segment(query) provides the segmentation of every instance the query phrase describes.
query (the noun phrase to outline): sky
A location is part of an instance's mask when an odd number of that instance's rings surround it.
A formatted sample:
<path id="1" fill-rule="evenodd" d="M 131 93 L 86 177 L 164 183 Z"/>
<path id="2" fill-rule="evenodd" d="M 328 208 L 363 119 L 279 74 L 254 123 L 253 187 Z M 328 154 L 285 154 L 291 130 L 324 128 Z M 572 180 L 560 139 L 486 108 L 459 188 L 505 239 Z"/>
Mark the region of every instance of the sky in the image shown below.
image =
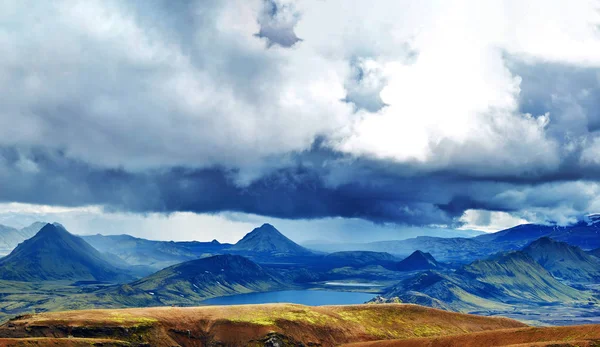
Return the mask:
<path id="1" fill-rule="evenodd" d="M 476 229 L 490 232 L 525 222 L 568 224 L 600 211 L 600 2 L 584 0 L 466 1 L 235 0 L 61 1 L 10 0 L 0 2 L 0 201 L 0 223 L 18 226 L 39 218 L 61 221 L 75 233 L 127 233 L 158 239 L 214 239 L 233 241 L 266 220 L 303 240 L 328 239 L 402 238 L 415 230 Z"/>

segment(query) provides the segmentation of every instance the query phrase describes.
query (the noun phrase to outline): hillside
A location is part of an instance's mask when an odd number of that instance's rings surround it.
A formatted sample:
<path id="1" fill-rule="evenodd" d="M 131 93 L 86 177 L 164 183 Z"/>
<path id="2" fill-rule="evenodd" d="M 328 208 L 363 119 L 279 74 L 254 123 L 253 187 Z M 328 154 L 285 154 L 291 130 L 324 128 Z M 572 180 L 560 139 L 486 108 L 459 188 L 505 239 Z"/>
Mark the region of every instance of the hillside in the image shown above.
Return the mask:
<path id="1" fill-rule="evenodd" d="M 264 253 L 276 256 L 295 256 L 312 255 L 311 251 L 297 244 L 285 236 L 270 224 L 264 224 L 260 227 L 256 228 L 246 235 L 228 250 L 237 251 L 259 253 Z"/>
<path id="2" fill-rule="evenodd" d="M 440 337 L 407 339 L 403 340 L 386 340 L 367 342 L 346 344 L 345 347 L 429 347 L 433 346 L 456 347 L 504 346 L 523 347 L 594 347 L 600 345 L 600 325 L 582 325 L 578 326 L 522 328 L 495 330 Z"/>
<path id="3" fill-rule="evenodd" d="M 417 250 L 409 256 L 401 261 L 396 265 L 396 269 L 400 271 L 405 271 L 428 270 L 435 269 L 440 267 L 440 265 L 433 257 L 430 253 L 425 253 Z"/>
<path id="4" fill-rule="evenodd" d="M 459 269 L 453 273 L 442 273 L 434 271 L 428 271 L 402 281 L 387 292 L 383 297 L 390 298 L 398 297 L 405 302 L 411 302 L 463 311 L 471 311 L 484 308 L 500 310 L 508 308 L 507 304 L 521 303 L 526 304 L 544 304 L 558 302 L 567 302 L 588 299 L 589 295 L 561 283 L 531 258 L 523 252 L 510 252 L 485 260 L 476 261 Z"/>
<path id="5" fill-rule="evenodd" d="M 523 252 L 527 254 L 553 275 L 554 277 L 574 282 L 588 282 L 597 283 L 600 279 L 600 259 L 590 255 L 585 252 L 578 247 L 572 246 L 564 242 L 555 241 L 547 237 L 543 237 L 533 242 L 523 249 Z"/>
<path id="6" fill-rule="evenodd" d="M 34 236 L 46 223 L 36 222 L 29 226 L 21 229 L 18 229 L 2 225 L 0 225 L 0 255 L 5 255 L 11 252 L 17 245 L 25 240 L 30 238 Z"/>
<path id="7" fill-rule="evenodd" d="M 131 279 L 123 271 L 113 266 L 95 249 L 79 237 L 71 234 L 59 224 L 47 224 L 31 238 L 23 242 L 8 255 L 0 260 L 0 279 L 19 281 L 73 280 L 117 281 Z"/>
<path id="8" fill-rule="evenodd" d="M 394 304 L 378 305 L 328 306 L 313 307 L 288 304 L 270 304 L 266 305 L 215 306 L 180 308 L 169 307 L 136 309 L 72 311 L 23 316 L 0 326 L 0 337 L 41 337 L 64 338 L 70 335 L 76 338 L 109 338 L 137 344 L 144 343 L 151 346 L 240 345 L 264 345 L 269 341 L 271 345 L 319 344 L 325 346 L 332 346 L 350 342 L 446 335 L 495 329 L 524 327 L 522 323 L 509 319 L 484 317 L 447 312 L 413 305 Z"/>
<path id="9" fill-rule="evenodd" d="M 106 296 L 112 300 L 130 306 L 168 305 L 172 304 L 183 305 L 197 305 L 201 301 L 212 297 L 244 293 L 275 290 L 291 287 L 257 264 L 241 256 L 235 255 L 218 255 L 210 257 L 189 261 L 169 267 L 149 276 L 120 287 L 106 291 L 101 297 Z"/>

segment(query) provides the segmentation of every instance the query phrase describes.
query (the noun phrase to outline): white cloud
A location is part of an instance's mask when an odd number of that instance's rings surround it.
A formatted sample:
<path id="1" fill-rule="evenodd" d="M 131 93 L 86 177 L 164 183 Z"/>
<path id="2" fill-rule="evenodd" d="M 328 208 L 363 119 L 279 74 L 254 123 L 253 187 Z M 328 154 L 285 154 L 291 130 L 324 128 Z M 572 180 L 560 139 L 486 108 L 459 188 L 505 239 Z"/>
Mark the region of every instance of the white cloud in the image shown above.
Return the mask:
<path id="1" fill-rule="evenodd" d="M 1 5 L 0 45 L 13 48 L 0 58 L 0 87 L 4 90 L 0 115 L 0 144 L 53 146 L 65 150 L 68 155 L 99 165 L 137 169 L 177 165 L 199 166 L 216 165 L 259 167 L 266 157 L 307 149 L 318 135 L 330 136 L 336 149 L 404 161 L 435 161 L 439 146 L 478 144 L 480 152 L 472 161 L 494 154 L 507 160 L 518 155 L 523 158 L 518 164 L 533 161 L 552 166 L 556 152 L 534 115 L 521 115 L 517 110 L 520 79 L 508 70 L 502 55 L 506 53 L 537 61 L 546 60 L 598 66 L 600 62 L 600 40 L 597 33 L 598 13 L 593 1 L 566 2 L 562 1 L 457 1 L 381 1 L 369 2 L 325 1 L 277 2 L 283 9 L 271 23 L 291 36 L 291 27 L 302 41 L 291 48 L 267 47 L 263 39 L 253 36 L 260 31 L 259 19 L 265 22 L 264 2 L 257 0 L 210 3 L 198 2 L 180 14 L 192 17 L 188 27 L 171 30 L 143 19 L 132 4 L 110 1 L 54 2 L 8 1 Z M 382 101 L 389 105 L 378 113 L 362 112 L 354 116 L 352 106 L 341 101 L 356 91 L 348 81 L 352 75 L 351 62 L 358 59 L 377 69 L 377 81 L 369 81 L 368 97 L 374 98 L 379 89 Z M 511 134 L 532 135 L 524 145 Z M 544 148 L 544 154 L 527 152 L 528 147 Z"/>
<path id="2" fill-rule="evenodd" d="M 466 210 L 460 220 L 461 222 L 466 223 L 459 229 L 474 230 L 478 230 L 486 232 L 495 232 L 513 227 L 522 224 L 529 223 L 526 219 L 514 216 L 508 213 L 504 212 L 477 210 L 472 209 L 470 210 Z"/>

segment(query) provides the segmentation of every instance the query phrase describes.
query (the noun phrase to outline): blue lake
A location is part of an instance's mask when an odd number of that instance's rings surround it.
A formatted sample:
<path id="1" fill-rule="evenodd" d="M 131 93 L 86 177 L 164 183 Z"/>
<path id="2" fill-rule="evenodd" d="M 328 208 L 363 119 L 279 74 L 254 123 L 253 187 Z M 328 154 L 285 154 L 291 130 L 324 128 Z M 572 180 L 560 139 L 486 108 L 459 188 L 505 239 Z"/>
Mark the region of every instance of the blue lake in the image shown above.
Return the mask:
<path id="1" fill-rule="evenodd" d="M 201 302 L 207 305 L 229 305 L 252 304 L 277 303 L 291 303 L 314 306 L 329 305 L 337 305 L 360 304 L 364 303 L 375 297 L 376 294 L 351 292 L 344 292 L 317 290 L 289 290 L 285 291 L 279 291 L 243 294 L 213 298 Z"/>

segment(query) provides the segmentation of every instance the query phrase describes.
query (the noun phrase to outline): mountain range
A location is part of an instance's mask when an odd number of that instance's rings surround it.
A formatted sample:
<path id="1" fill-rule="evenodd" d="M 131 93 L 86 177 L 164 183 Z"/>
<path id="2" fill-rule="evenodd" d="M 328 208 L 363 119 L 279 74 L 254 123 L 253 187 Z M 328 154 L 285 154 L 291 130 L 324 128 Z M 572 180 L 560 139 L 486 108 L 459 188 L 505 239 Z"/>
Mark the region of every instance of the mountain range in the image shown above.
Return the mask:
<path id="1" fill-rule="evenodd" d="M 147 267 L 152 270 L 156 271 L 175 264 L 205 256 L 217 254 L 230 247 L 230 244 L 222 244 L 215 240 L 211 242 L 186 242 L 160 241 L 148 240 L 127 235 L 97 235 L 82 236 L 82 238 L 95 248 L 103 253 L 117 257 L 129 265 L 139 267 Z"/>
<path id="2" fill-rule="evenodd" d="M 234 245 L 211 242 L 171 242 L 146 240 L 125 235 L 106 236 L 98 235 L 80 237 L 70 234 L 62 225 L 46 224 L 32 237 L 22 242 L 7 256 L 0 260 L 0 290 L 8 304 L 0 312 L 15 314 L 22 312 L 20 307 L 48 310 L 69 308 L 154 306 L 161 305 L 197 305 L 207 298 L 252 292 L 304 288 L 320 288 L 340 281 L 350 283 L 375 283 L 369 290 L 382 292 L 385 300 L 396 300 L 451 310 L 470 312 L 513 312 L 514 307 L 571 305 L 595 307 L 597 301 L 587 286 L 600 281 L 600 259 L 577 246 L 543 236 L 525 244 L 530 237 L 542 235 L 550 229 L 523 227 L 471 239 L 423 237 L 405 241 L 404 249 L 424 245 L 441 254 L 451 254 L 453 246 L 458 248 L 454 256 L 460 260 L 452 263 L 438 262 L 436 254 L 418 249 L 403 257 L 388 252 L 366 251 L 345 251 L 326 254 L 311 251 L 295 243 L 268 223 L 254 229 Z M 76 284 L 60 289 L 64 294 L 55 295 L 56 287 L 53 281 L 68 281 Z M 387 247 L 398 247 L 395 241 L 372 243 Z M 476 254 L 464 245 L 475 246 L 484 245 Z M 552 229 L 558 235 L 570 234 L 568 229 Z M 590 223 L 585 238 L 596 228 Z M 49 280 L 49 292 L 40 291 Z M 145 266 L 147 272 L 132 271 Z M 93 282 L 108 282 L 96 286 Z"/>
<path id="3" fill-rule="evenodd" d="M 452 272 L 426 271 L 402 281 L 388 291 L 385 295 L 388 299 L 397 297 L 404 301 L 435 307 L 464 311 L 470 311 L 480 309 L 508 309 L 507 305 L 524 304 L 547 304 L 591 299 L 591 293 L 578 290 L 559 281 L 543 266 L 535 260 L 545 252 L 551 256 L 555 250 L 559 251 L 565 247 L 561 243 L 541 239 L 531 244 L 522 251 L 512 251 L 498 254 L 487 259 L 475 261 Z M 558 268 L 554 263 L 545 263 L 551 271 Z M 569 266 L 575 265 L 577 260 L 570 258 Z M 587 264 L 587 258 L 581 258 L 581 264 Z M 586 278 L 590 277 L 584 275 L 582 270 L 578 276 Z"/>

